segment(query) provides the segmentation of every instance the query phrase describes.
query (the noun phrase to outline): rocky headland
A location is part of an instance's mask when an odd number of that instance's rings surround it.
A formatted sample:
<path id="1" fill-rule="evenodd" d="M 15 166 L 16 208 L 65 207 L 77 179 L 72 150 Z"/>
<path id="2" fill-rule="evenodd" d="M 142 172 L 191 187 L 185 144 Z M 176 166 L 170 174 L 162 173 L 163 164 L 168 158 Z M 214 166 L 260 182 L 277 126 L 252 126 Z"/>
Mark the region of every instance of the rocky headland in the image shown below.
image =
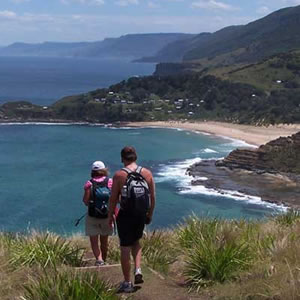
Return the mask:
<path id="1" fill-rule="evenodd" d="M 195 164 L 188 168 L 187 173 L 195 179 L 191 180 L 193 185 L 204 185 L 205 187 L 220 190 L 228 190 L 237 191 L 246 194 L 260 197 L 264 201 L 284 205 L 296 209 L 300 209 L 300 132 L 288 137 L 281 137 L 255 149 L 242 148 L 234 150 L 225 158 L 221 160 L 205 160 Z M 199 179 L 206 176 L 207 180 Z"/>

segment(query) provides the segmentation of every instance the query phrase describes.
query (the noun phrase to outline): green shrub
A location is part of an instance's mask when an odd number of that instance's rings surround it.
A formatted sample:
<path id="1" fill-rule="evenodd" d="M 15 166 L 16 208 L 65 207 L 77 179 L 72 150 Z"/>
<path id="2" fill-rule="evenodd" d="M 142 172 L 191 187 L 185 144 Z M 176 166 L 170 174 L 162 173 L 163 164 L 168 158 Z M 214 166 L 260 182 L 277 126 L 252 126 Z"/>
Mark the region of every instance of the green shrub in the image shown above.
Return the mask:
<path id="1" fill-rule="evenodd" d="M 194 216 L 186 220 L 186 224 L 179 227 L 176 231 L 179 245 L 185 249 L 186 263 L 184 274 L 191 288 L 199 289 L 200 287 L 209 285 L 215 282 L 223 282 L 234 277 L 237 272 L 248 268 L 253 258 L 256 254 L 252 247 L 252 239 L 258 230 L 244 221 L 232 221 L 220 220 L 216 218 L 211 219 L 205 218 L 200 219 Z"/>
<path id="2" fill-rule="evenodd" d="M 212 238 L 200 238 L 194 248 L 190 249 L 186 261 L 185 275 L 190 286 L 199 290 L 200 287 L 209 285 L 215 282 L 222 282 L 234 278 L 235 273 L 238 271 L 244 270 L 248 268 L 253 257 L 251 253 L 251 249 L 247 243 L 240 243 L 233 241 L 217 240 L 215 236 L 210 237 Z"/>
<path id="3" fill-rule="evenodd" d="M 50 266 L 55 267 L 63 264 L 73 266 L 78 266 L 82 265 L 83 253 L 83 249 L 78 248 L 77 246 L 73 246 L 70 242 L 56 235 L 49 233 L 43 234 L 33 234 L 30 236 L 25 236 L 19 237 L 12 242 L 10 249 L 10 263 L 15 266 L 29 266 L 38 265 L 44 267 Z"/>
<path id="4" fill-rule="evenodd" d="M 21 298 L 24 300 L 98 300 L 117 300 L 118 298 L 115 293 L 115 290 L 108 284 L 102 281 L 98 278 L 97 273 L 79 273 L 75 271 L 65 271 L 58 273 L 54 273 L 49 275 L 45 274 L 31 281 L 33 282 L 25 286 L 25 295 Z"/>

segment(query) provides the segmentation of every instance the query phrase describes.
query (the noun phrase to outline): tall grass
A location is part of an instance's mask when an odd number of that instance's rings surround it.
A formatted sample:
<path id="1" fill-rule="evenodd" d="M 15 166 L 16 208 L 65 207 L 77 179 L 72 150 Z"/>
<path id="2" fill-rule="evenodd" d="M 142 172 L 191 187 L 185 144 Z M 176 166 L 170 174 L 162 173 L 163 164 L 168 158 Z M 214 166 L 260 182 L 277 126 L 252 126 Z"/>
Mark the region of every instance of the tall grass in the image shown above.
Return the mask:
<path id="1" fill-rule="evenodd" d="M 97 300 L 117 300 L 118 298 L 114 289 L 107 283 L 99 279 L 99 278 L 96 272 L 90 273 L 85 272 L 83 273 L 79 273 L 75 271 L 66 270 L 61 272 L 50 273 L 50 275 L 45 273 L 37 278 L 33 279 L 31 283 L 25 286 L 25 295 L 20 299 L 27 300 Z"/>
<path id="2" fill-rule="evenodd" d="M 120 252 L 119 239 L 116 237 L 110 237 L 109 240 L 108 252 L 107 257 L 109 262 L 112 263 L 119 263 L 120 261 Z"/>
<path id="3" fill-rule="evenodd" d="M 186 251 L 185 267 L 184 274 L 190 286 L 198 290 L 202 287 L 210 285 L 216 282 L 222 282 L 234 278 L 236 272 L 243 270 L 248 269 L 253 259 L 253 253 L 248 240 L 251 231 L 245 231 L 245 227 L 244 223 L 239 224 L 236 222 L 214 219 L 199 219 L 194 216 L 186 221 L 186 225 L 180 226 L 177 230 L 178 242 Z"/>
<path id="4" fill-rule="evenodd" d="M 179 226 L 176 231 L 177 239 L 181 248 L 185 249 L 189 249 L 193 248 L 198 241 L 200 239 L 216 235 L 217 226 L 220 224 L 220 220 L 216 219 L 217 218 L 212 219 L 206 218 L 200 219 L 195 216 L 185 219 L 185 223 Z"/>
<path id="5" fill-rule="evenodd" d="M 186 275 L 189 284 L 194 288 L 199 289 L 200 287 L 209 285 L 215 282 L 222 282 L 234 278 L 236 272 L 243 270 L 248 269 L 253 258 L 250 247 L 247 243 L 242 243 L 223 240 L 217 240 L 215 236 L 210 237 L 212 238 L 199 239 L 194 248 L 190 249 L 189 254 L 186 260 L 186 266 L 184 274 Z"/>
<path id="6" fill-rule="evenodd" d="M 178 254 L 178 249 L 176 249 L 174 241 L 174 235 L 167 231 L 161 231 L 157 230 L 159 231 L 148 232 L 146 236 L 142 240 L 142 251 L 144 260 L 146 264 L 155 270 L 163 273 L 167 273 L 170 264 L 176 261 Z"/>
<path id="7" fill-rule="evenodd" d="M 291 209 L 286 212 L 286 213 L 275 216 L 274 215 L 275 221 L 276 223 L 280 225 L 286 226 L 290 226 L 300 221 L 300 212 L 299 210 Z"/>
<path id="8" fill-rule="evenodd" d="M 60 265 L 81 266 L 83 257 L 83 249 L 73 245 L 71 242 L 61 237 L 51 233 L 40 234 L 36 233 L 29 236 L 21 236 L 17 238 L 11 243 L 10 250 L 10 257 L 9 262 L 14 266 L 30 266 L 37 265 L 44 268 L 49 266 L 56 267 Z"/>

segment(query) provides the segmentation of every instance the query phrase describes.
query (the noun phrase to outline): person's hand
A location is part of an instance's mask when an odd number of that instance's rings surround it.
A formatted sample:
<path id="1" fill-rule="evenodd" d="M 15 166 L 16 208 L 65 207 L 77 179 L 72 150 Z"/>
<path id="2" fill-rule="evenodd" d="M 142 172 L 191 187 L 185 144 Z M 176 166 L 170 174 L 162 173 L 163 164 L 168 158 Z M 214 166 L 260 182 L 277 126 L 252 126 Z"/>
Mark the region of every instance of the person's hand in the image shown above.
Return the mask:
<path id="1" fill-rule="evenodd" d="M 152 216 L 148 215 L 147 215 L 145 220 L 145 224 L 148 225 L 152 222 Z"/>
<path id="2" fill-rule="evenodd" d="M 109 218 L 108 222 L 110 227 L 113 228 L 114 219 L 114 215 L 110 215 L 112 216 L 109 216 Z"/>

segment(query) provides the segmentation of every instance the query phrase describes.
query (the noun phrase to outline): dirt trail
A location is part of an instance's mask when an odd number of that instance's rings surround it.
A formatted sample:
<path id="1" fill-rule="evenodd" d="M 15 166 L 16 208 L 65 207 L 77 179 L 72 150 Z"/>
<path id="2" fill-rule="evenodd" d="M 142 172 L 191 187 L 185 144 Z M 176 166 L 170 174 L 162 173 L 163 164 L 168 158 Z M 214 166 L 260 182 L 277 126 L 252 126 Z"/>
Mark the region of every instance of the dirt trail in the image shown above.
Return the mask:
<path id="1" fill-rule="evenodd" d="M 198 299 L 204 300 L 206 299 L 197 295 L 189 294 L 186 288 L 182 287 L 174 281 L 164 277 L 166 276 L 161 275 L 147 267 L 143 266 L 144 283 L 136 286 L 135 292 L 130 294 L 120 294 L 122 299 L 127 299 L 130 295 L 130 300 L 194 300 Z M 98 272 L 100 278 L 107 281 L 116 286 L 122 281 L 122 277 L 121 268 L 119 264 L 114 265 L 110 265 L 102 267 L 90 267 L 78 268 L 78 269 L 90 272 Z"/>

